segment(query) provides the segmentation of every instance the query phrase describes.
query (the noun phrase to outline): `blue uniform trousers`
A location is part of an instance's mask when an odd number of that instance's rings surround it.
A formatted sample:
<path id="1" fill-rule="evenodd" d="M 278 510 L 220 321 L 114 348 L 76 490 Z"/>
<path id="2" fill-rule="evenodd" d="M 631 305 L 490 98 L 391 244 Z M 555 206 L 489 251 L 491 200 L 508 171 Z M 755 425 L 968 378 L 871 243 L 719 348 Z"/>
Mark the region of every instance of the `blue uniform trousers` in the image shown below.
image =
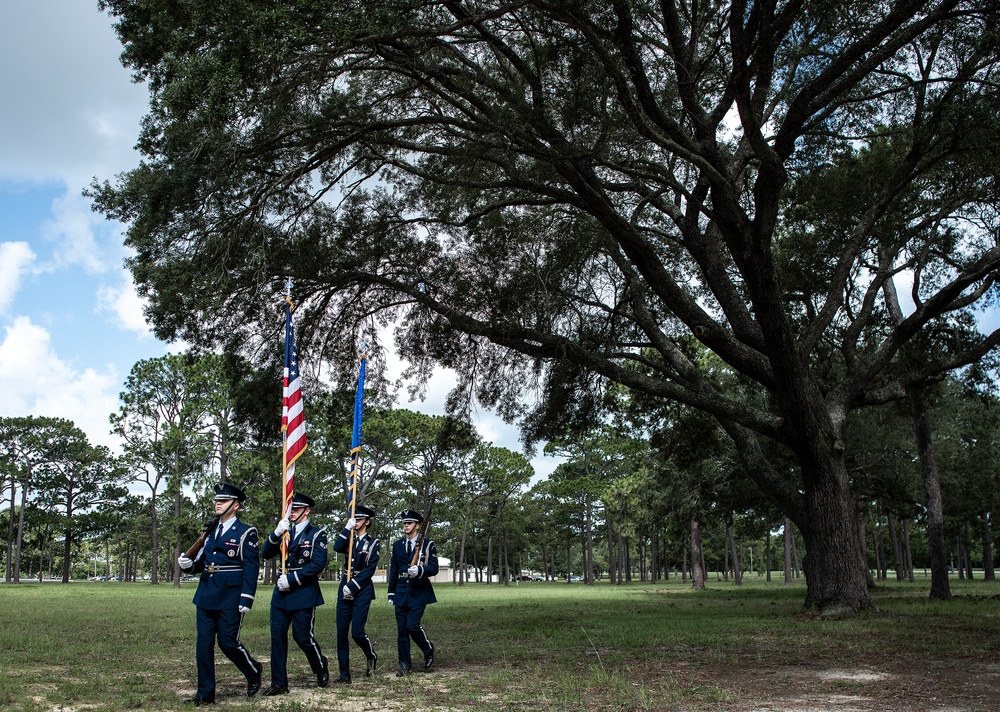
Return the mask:
<path id="1" fill-rule="evenodd" d="M 288 687 L 287 666 L 288 630 L 291 626 L 293 638 L 305 654 L 314 674 L 319 674 L 323 668 L 323 658 L 320 647 L 314 636 L 315 608 L 310 608 L 295 610 L 286 610 L 271 606 L 270 615 L 271 651 L 271 685 Z"/>
<path id="2" fill-rule="evenodd" d="M 361 649 L 367 659 L 371 659 L 376 657 L 373 646 L 365 631 L 370 606 L 375 597 L 374 588 L 370 585 L 365 587 L 356 595 L 354 599 L 345 601 L 341 595 L 337 601 L 337 646 L 339 673 L 341 677 L 350 677 L 348 629 L 350 629 L 352 638 Z"/>
<path id="3" fill-rule="evenodd" d="M 421 650 L 426 658 L 432 651 L 433 647 L 420 623 L 426 606 L 395 606 L 395 612 L 398 636 L 397 640 L 399 665 L 402 669 L 410 669 L 412 665 L 410 651 L 410 642 L 411 638 Z"/>
<path id="4" fill-rule="evenodd" d="M 220 650 L 232 661 L 248 681 L 255 677 L 261 669 L 260 663 L 253 659 L 246 647 L 240 641 L 240 632 L 243 616 L 237 609 L 211 610 L 197 607 L 196 623 L 197 627 L 196 653 L 198 677 L 198 686 L 197 697 L 204 699 L 215 699 L 215 666 L 214 645 L 217 639 Z"/>

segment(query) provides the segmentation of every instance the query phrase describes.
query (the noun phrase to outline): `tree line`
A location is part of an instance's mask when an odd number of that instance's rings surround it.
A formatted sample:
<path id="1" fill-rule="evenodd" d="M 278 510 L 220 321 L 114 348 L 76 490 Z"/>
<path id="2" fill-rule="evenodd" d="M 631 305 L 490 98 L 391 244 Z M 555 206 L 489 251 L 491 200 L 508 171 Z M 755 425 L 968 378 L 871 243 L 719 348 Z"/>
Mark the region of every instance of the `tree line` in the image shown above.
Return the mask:
<path id="1" fill-rule="evenodd" d="M 405 507 L 430 512 L 438 549 L 452 560 L 452 581 L 508 584 L 524 576 L 591 583 L 603 577 L 616 584 L 677 578 L 701 589 L 711 574 L 739 585 L 747 572 L 771 579 L 772 571 L 782 571 L 785 583 L 800 575 L 807 544 L 792 522 L 745 480 L 739 455 L 711 419 L 678 403 L 658 411 L 623 388 L 611 395 L 605 408 L 615 416 L 597 427 L 567 432 L 545 444 L 545 452 L 562 460 L 548 477 L 538 478 L 525 455 L 485 442 L 468 421 L 396 408 L 385 394 L 368 394 L 357 499 L 377 509 L 376 535 L 388 539 L 398 534 L 394 514 Z M 125 442 L 120 456 L 88 443 L 85 435 L 67 420 L 31 416 L 0 418 L 0 486 L 5 494 L 5 579 L 107 577 L 180 583 L 181 573 L 173 563 L 211 517 L 211 486 L 216 480 L 234 481 L 249 493 L 248 521 L 267 533 L 277 520 L 281 501 L 280 387 L 275 373 L 254 374 L 245 362 L 188 353 L 141 361 L 133 367 L 110 426 Z M 856 415 L 849 427 L 849 464 L 858 513 L 857 547 L 864 557 L 870 587 L 890 575 L 909 581 L 932 564 L 928 521 L 912 413 L 892 404 Z M 935 388 L 930 403 L 943 504 L 947 564 L 962 577 L 995 579 L 991 519 L 1000 483 L 1000 400 L 972 382 L 949 380 Z M 351 391 L 311 388 L 306 401 L 309 446 L 297 465 L 296 486 L 317 498 L 316 522 L 337 530 L 344 522 L 353 404 Z"/>

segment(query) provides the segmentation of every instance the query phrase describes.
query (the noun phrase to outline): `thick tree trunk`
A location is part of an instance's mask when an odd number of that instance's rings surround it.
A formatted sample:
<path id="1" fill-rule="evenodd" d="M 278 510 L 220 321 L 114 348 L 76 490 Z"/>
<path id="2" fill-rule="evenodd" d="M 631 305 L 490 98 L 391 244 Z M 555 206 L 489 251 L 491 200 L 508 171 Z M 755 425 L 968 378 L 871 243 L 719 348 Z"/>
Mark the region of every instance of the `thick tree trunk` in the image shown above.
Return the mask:
<path id="1" fill-rule="evenodd" d="M 832 447 L 827 457 L 815 457 L 813 471 L 806 471 L 805 481 L 806 487 L 805 497 L 808 514 L 808 525 L 802 531 L 806 552 L 803 562 L 807 585 L 806 606 L 817 610 L 824 616 L 855 613 L 876 608 L 867 588 L 866 566 L 857 543 L 857 531 L 854 498 L 850 491 L 848 474 L 842 457 Z"/>
<path id="2" fill-rule="evenodd" d="M 944 600 L 950 598 L 947 555 L 945 539 L 943 509 L 939 474 L 933 448 L 929 413 L 921 392 L 914 389 L 911 393 L 911 401 L 914 413 L 915 439 L 923 480 L 927 518 L 927 536 L 930 550 L 931 568 L 931 586 L 929 598 L 933 600 Z"/>
<path id="3" fill-rule="evenodd" d="M 705 588 L 706 580 L 702 548 L 700 524 L 696 517 L 691 519 L 691 562 L 692 584 L 693 588 L 700 590 Z"/>

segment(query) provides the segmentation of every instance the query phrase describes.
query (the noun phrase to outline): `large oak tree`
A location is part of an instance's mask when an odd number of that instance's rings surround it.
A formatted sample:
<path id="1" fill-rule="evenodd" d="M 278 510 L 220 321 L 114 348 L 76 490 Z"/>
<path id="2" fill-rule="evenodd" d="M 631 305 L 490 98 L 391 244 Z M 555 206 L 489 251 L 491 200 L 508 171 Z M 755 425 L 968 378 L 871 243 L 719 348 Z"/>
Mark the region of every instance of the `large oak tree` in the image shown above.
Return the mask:
<path id="1" fill-rule="evenodd" d="M 740 447 L 748 477 L 799 526 L 807 546 L 808 604 L 828 613 L 871 607 L 844 460 L 843 426 L 850 410 L 902 396 L 908 388 L 978 359 L 1000 340 L 972 329 L 965 312 L 994 293 L 997 247 L 998 45 L 996 0 L 821 1 L 475 0 L 213 0 L 102 0 L 124 44 L 123 62 L 148 86 L 152 104 L 137 145 L 146 158 L 138 168 L 92 190 L 98 209 L 127 224 L 133 274 L 145 295 L 157 335 L 249 351 L 280 328 L 281 290 L 289 275 L 296 283 L 300 349 L 351 367 L 350 336 L 372 319 L 396 324 L 395 347 L 423 375 L 436 363 L 457 369 L 463 394 L 516 417 L 524 389 L 539 386 L 543 411 L 567 420 L 590 414 L 593 385 L 612 380 L 653 397 L 679 401 L 713 415 Z M 744 387 L 720 390 L 689 346 L 691 337 L 716 354 Z M 904 319 L 895 324 L 885 305 L 886 284 L 902 277 L 909 296 Z M 798 466 L 772 468 L 760 439 L 785 448 Z M 934 341 L 933 359 L 903 358 Z"/>

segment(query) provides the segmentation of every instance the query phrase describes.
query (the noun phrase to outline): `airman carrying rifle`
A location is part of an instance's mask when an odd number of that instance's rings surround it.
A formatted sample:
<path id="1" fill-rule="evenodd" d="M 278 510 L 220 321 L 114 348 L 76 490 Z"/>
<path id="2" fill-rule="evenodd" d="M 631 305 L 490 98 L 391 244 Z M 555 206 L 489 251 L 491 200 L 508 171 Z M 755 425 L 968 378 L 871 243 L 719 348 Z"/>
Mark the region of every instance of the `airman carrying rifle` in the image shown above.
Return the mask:
<path id="1" fill-rule="evenodd" d="M 240 641 L 240 631 L 244 614 L 250 611 L 255 597 L 259 568 L 258 537 L 256 529 L 240 521 L 236 515 L 246 496 L 242 489 L 228 483 L 217 483 L 215 487 L 215 509 L 218 522 L 212 531 L 203 535 L 203 545 L 193 557 L 185 553 L 178 558 L 178 565 L 183 571 L 202 575 L 193 600 L 197 608 L 197 633 L 196 652 L 198 683 L 196 695 L 184 702 L 198 706 L 215 702 L 215 671 L 214 648 L 217 638 L 220 649 L 237 667 L 247 680 L 247 696 L 252 697 L 260 690 L 262 666 Z"/>
<path id="2" fill-rule="evenodd" d="M 418 533 L 418 526 L 425 521 L 420 514 L 412 510 L 405 510 L 398 515 L 402 522 L 404 536 L 393 543 L 392 552 L 388 576 L 388 600 L 394 607 L 397 626 L 398 668 L 397 676 L 408 675 L 412 668 L 410 649 L 410 639 L 422 650 L 424 657 L 424 670 L 430 670 L 434 662 L 434 647 L 422 627 L 421 622 L 425 606 L 437 602 L 430 579 L 438 573 L 438 558 L 435 544 L 427 538 L 428 520 L 422 533 Z"/>

